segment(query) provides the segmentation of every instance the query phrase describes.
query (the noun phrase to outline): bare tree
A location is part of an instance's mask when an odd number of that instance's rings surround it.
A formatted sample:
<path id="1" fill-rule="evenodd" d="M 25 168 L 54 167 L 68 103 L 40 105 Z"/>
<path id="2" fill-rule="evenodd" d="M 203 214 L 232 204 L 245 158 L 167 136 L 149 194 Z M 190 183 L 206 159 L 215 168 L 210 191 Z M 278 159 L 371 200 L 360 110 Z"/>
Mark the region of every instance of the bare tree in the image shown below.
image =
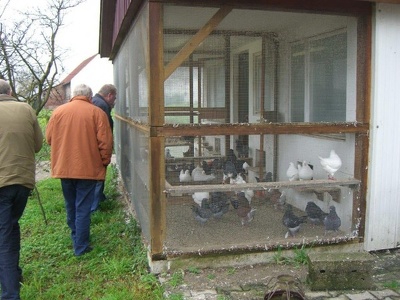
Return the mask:
<path id="1" fill-rule="evenodd" d="M 57 36 L 61 27 L 63 25 L 64 18 L 68 10 L 81 4 L 85 0 L 48 0 L 45 4 L 25 12 L 21 12 L 20 19 L 6 26 L 0 23 L 0 77 L 8 80 L 11 84 L 14 96 L 18 99 L 29 103 L 35 110 L 37 114 L 41 111 L 49 98 L 54 91 L 53 89 L 59 82 L 59 76 L 63 71 L 62 61 L 66 51 L 57 46 Z M 7 1 L 5 7 L 0 8 L 0 21 L 10 2 L 11 1 Z"/>

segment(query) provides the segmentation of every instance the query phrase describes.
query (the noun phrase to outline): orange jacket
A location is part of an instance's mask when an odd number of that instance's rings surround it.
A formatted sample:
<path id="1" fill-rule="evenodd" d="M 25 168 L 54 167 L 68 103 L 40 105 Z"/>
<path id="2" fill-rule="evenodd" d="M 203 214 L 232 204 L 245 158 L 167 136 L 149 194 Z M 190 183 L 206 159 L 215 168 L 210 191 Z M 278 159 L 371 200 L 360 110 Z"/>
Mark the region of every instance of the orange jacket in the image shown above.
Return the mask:
<path id="1" fill-rule="evenodd" d="M 106 167 L 110 162 L 112 153 L 113 141 L 111 129 L 106 115 L 102 110 L 91 103 L 89 98 L 82 96 L 76 96 L 67 103 L 60 106 L 53 112 L 46 129 L 46 139 L 51 148 L 51 163 L 52 177 L 57 178 L 82 179 L 105 180 Z"/>

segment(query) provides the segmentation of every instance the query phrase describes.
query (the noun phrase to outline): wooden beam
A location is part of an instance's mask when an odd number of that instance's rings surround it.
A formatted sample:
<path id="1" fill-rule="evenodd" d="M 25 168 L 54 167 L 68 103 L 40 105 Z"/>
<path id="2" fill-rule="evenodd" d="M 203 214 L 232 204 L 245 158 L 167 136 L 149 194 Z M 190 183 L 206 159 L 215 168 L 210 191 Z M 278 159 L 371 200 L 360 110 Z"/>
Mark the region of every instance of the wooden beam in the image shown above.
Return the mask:
<path id="1" fill-rule="evenodd" d="M 219 192 L 230 192 L 228 191 L 236 192 L 248 189 L 255 191 L 256 190 L 263 190 L 285 188 L 291 188 L 295 189 L 304 188 L 320 188 L 325 187 L 329 188 L 343 186 L 347 186 L 353 189 L 359 186 L 360 182 L 359 180 L 353 178 L 349 179 L 327 180 L 315 180 L 293 181 L 264 182 L 255 183 L 233 184 L 221 184 L 187 185 L 180 185 L 174 186 L 167 182 L 166 181 L 165 188 L 166 186 L 165 193 L 176 193 L 174 192 L 183 193 L 206 192 L 208 191 Z"/>
<path id="2" fill-rule="evenodd" d="M 247 135 L 270 134 L 327 134 L 350 133 L 363 133 L 368 134 L 369 130 L 369 123 L 356 123 L 350 122 L 352 123 L 246 123 L 224 124 L 167 124 L 162 127 L 156 128 L 157 132 L 155 134 L 162 136 L 178 136 L 219 135 Z"/>
<path id="3" fill-rule="evenodd" d="M 164 69 L 164 80 L 168 79 L 171 74 L 190 56 L 193 52 L 209 35 L 219 24 L 225 17 L 227 15 L 232 11 L 232 7 L 228 6 L 225 6 L 220 8 L 214 16 L 198 31 L 196 35 L 194 35 L 192 39 L 187 42 L 185 46 L 184 46 Z"/>

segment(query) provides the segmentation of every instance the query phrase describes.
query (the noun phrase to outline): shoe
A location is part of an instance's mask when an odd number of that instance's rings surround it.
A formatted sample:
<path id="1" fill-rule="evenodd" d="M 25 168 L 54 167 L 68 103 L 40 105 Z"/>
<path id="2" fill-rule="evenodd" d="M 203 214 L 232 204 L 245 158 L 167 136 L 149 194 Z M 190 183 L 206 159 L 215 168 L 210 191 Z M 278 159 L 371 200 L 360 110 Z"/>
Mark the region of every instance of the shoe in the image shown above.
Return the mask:
<path id="1" fill-rule="evenodd" d="M 88 246 L 83 252 L 79 254 L 75 254 L 75 256 L 81 256 L 88 253 L 92 251 L 94 249 L 90 246 Z"/>

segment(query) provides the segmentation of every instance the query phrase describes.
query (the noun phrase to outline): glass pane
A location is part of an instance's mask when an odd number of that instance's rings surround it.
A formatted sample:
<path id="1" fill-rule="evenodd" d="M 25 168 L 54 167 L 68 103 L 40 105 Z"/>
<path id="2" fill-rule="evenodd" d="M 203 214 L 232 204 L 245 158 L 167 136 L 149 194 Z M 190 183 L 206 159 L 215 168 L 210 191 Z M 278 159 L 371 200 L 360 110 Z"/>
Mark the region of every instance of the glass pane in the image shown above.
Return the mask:
<path id="1" fill-rule="evenodd" d="M 189 107 L 191 100 L 191 92 L 192 94 L 192 99 L 198 99 L 198 67 L 191 68 L 187 67 L 180 67 L 165 81 L 164 85 L 165 107 Z M 197 101 L 193 101 L 193 107 L 197 107 Z"/>
<path id="2" fill-rule="evenodd" d="M 301 122 L 305 121 L 304 117 L 305 103 L 305 48 L 304 44 L 296 44 L 291 47 L 291 122 Z"/>
<path id="3" fill-rule="evenodd" d="M 311 110 L 310 121 L 314 122 L 325 121 L 346 121 L 346 97 L 347 65 L 347 33 L 342 33 L 328 37 L 314 40 L 310 42 L 310 100 Z"/>

